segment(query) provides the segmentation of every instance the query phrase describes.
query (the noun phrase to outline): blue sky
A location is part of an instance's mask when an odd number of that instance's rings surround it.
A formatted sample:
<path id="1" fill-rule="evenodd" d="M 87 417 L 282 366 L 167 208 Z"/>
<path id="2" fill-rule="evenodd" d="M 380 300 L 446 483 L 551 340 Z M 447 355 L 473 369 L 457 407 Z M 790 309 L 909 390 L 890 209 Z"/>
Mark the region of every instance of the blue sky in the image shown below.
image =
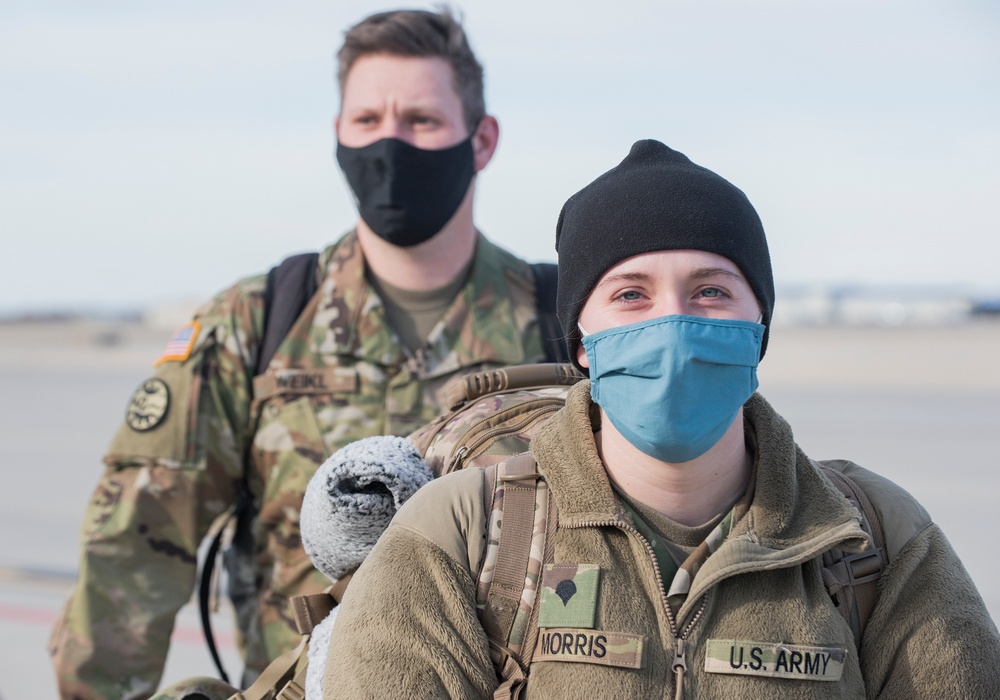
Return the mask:
<path id="1" fill-rule="evenodd" d="M 559 3 L 470 0 L 460 4 L 474 48 L 486 67 L 488 109 L 501 120 L 501 148 L 478 184 L 477 221 L 488 235 L 530 260 L 554 259 L 554 225 L 564 199 L 622 158 L 636 138 L 658 138 L 739 185 L 757 207 L 769 236 L 777 285 L 842 283 L 942 285 L 996 291 L 1000 285 L 1000 7 L 995 2 L 937 1 L 673 0 Z M 394 6 L 370 2 L 220 2 L 122 3 L 7 0 L 0 13 L 0 311 L 130 307 L 205 297 L 245 274 L 264 270 L 289 252 L 322 248 L 353 224 L 356 214 L 334 160 L 331 123 L 338 106 L 332 58 L 345 28 L 371 12 Z"/>

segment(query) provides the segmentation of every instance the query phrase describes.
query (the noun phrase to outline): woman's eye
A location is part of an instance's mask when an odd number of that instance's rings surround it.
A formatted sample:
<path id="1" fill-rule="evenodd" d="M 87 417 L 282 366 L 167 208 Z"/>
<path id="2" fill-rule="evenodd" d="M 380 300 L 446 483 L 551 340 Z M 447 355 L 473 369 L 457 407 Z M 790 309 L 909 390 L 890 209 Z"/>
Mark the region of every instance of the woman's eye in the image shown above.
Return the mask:
<path id="1" fill-rule="evenodd" d="M 706 288 L 700 291 L 701 296 L 709 298 L 715 298 L 723 296 L 721 290 L 714 288 Z"/>
<path id="2" fill-rule="evenodd" d="M 642 295 L 638 292 L 633 290 L 630 290 L 623 292 L 619 295 L 619 299 L 626 301 L 633 301 L 641 299 Z"/>

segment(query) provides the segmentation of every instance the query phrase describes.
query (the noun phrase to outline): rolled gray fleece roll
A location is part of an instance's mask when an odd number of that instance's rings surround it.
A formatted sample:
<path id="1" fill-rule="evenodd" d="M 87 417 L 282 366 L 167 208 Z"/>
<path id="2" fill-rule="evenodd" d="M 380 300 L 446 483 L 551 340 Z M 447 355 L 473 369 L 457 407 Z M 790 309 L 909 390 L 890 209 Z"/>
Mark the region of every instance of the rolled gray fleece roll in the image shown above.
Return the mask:
<path id="1" fill-rule="evenodd" d="M 315 566 L 332 580 L 336 580 L 357 568 L 370 551 L 400 506 L 418 489 L 433 478 L 430 468 L 413 445 L 404 438 L 389 436 L 375 436 L 350 443 L 333 454 L 317 471 L 307 486 L 302 508 L 300 526 L 304 547 Z"/>

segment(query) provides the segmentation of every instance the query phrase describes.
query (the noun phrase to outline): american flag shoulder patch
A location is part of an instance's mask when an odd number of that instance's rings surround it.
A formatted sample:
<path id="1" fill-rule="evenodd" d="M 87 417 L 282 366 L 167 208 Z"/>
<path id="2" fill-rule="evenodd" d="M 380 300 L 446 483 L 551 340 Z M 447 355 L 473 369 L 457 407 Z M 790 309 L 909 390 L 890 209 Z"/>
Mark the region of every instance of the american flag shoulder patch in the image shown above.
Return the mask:
<path id="1" fill-rule="evenodd" d="M 167 361 L 185 361 L 189 357 L 201 330 L 201 324 L 197 321 L 192 321 L 178 329 L 169 340 L 163 353 L 155 363 L 155 367 Z"/>

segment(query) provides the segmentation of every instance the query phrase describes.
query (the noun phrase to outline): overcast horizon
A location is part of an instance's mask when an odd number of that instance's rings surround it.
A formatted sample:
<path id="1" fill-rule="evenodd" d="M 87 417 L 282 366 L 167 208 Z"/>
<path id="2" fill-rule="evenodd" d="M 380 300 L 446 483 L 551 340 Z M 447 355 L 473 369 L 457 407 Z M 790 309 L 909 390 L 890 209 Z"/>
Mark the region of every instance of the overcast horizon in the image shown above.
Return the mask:
<path id="1" fill-rule="evenodd" d="M 994 205 L 1000 181 L 1000 5 L 983 1 L 890 0 L 798 3 L 793 0 L 721 0 L 578 2 L 571 11 L 520 0 L 500 4 L 474 0 L 459 3 L 473 47 L 486 68 L 487 109 L 501 120 L 501 146 L 477 185 L 477 223 L 491 238 L 529 260 L 554 260 L 554 225 L 564 199 L 622 159 L 638 138 L 658 138 L 743 188 L 758 210 L 767 231 L 778 289 L 815 285 L 909 286 L 1000 293 L 1000 209 Z M 331 122 L 338 109 L 333 57 L 345 29 L 366 15 L 395 4 L 301 2 L 282 8 L 262 1 L 141 5 L 14 0 L 0 7 L 0 182 L 0 313 L 64 310 L 131 309 L 204 299 L 243 276 L 264 271 L 289 253 L 323 248 L 351 227 L 357 215 L 334 161 Z"/>

